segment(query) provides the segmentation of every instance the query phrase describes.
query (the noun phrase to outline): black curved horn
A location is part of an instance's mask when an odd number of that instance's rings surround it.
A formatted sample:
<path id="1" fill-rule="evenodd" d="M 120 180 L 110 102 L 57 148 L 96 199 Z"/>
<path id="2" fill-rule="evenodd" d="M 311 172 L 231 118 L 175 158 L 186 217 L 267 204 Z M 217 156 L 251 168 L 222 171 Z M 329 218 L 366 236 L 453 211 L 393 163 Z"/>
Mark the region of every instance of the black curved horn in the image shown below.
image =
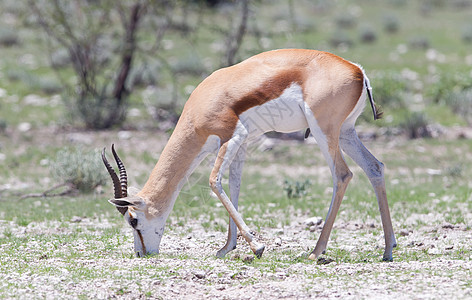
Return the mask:
<path id="1" fill-rule="evenodd" d="M 106 157 L 105 153 L 106 149 L 105 147 L 102 152 L 102 160 L 106 168 L 112 179 L 114 188 L 114 197 L 117 199 L 122 198 L 122 194 L 120 186 L 120 181 L 115 171 L 106 158 Z"/>
<path id="2" fill-rule="evenodd" d="M 112 144 L 112 152 L 119 169 L 120 177 L 121 193 L 123 198 L 126 197 L 127 197 L 127 175 L 125 167 L 123 163 L 119 157 L 118 156 L 114 148 L 114 144 Z"/>
<path id="3" fill-rule="evenodd" d="M 106 168 L 112 179 L 114 188 L 114 197 L 115 199 L 119 199 L 125 197 L 127 197 L 122 195 L 122 191 L 120 181 L 115 171 L 106 158 L 106 157 L 105 153 L 106 149 L 105 147 L 102 152 L 102 160 Z M 117 210 L 123 215 L 126 213 L 127 209 L 126 207 L 117 207 Z"/>

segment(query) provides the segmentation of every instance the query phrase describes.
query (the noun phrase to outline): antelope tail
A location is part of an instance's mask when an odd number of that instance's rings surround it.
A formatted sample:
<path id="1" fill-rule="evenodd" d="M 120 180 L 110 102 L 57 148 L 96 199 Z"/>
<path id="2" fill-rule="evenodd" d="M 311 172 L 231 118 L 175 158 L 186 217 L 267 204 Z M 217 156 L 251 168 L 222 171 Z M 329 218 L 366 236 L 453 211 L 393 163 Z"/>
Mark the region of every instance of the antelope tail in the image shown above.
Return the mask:
<path id="1" fill-rule="evenodd" d="M 367 92 L 371 106 L 373 113 L 374 120 L 376 120 L 382 118 L 383 112 L 377 106 L 374 101 L 372 93 L 372 88 L 370 84 L 370 82 L 366 75 L 364 73 L 364 82 Z"/>

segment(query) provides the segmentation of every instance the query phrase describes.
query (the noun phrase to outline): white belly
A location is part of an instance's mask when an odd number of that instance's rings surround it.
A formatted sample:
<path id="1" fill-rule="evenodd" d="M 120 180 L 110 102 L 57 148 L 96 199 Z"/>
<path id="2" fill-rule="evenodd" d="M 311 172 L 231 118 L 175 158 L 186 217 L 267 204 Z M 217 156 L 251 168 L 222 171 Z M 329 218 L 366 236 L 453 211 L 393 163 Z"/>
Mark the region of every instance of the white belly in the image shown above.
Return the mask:
<path id="1" fill-rule="evenodd" d="M 304 104 L 302 88 L 297 84 L 294 83 L 289 87 L 277 98 L 267 102 L 262 105 L 254 107 L 246 111 L 239 116 L 241 122 L 247 130 L 249 134 L 249 137 L 255 137 L 269 131 L 284 132 L 284 133 L 298 131 L 309 127 L 303 110 Z"/>

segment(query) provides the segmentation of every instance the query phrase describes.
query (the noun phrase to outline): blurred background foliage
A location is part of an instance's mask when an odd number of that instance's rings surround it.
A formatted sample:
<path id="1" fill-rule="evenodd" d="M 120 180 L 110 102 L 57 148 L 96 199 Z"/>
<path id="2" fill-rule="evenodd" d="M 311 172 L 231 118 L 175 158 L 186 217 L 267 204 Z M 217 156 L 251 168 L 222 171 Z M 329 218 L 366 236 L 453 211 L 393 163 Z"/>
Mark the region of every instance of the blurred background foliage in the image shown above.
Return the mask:
<path id="1" fill-rule="evenodd" d="M 32 0 L 28 1 L 0 0 L 1 9 L 0 28 L 0 109 L 0 132 L 9 127 L 16 127 L 26 120 L 31 127 L 52 126 L 95 129 L 119 128 L 159 128 L 167 130 L 173 127 L 186 100 L 197 84 L 216 69 L 236 63 L 259 52 L 280 48 L 307 48 L 329 51 L 363 65 L 370 77 L 376 99 L 386 113 L 384 120 L 376 124 L 404 129 L 411 137 L 418 137 L 407 132 L 425 132 L 411 126 L 427 127 L 431 124 L 469 126 L 472 122 L 472 0 L 378 0 L 344 1 L 315 0 L 243 0 L 239 1 L 167 0 Z M 362 121 L 370 122 L 370 117 L 366 114 Z"/>

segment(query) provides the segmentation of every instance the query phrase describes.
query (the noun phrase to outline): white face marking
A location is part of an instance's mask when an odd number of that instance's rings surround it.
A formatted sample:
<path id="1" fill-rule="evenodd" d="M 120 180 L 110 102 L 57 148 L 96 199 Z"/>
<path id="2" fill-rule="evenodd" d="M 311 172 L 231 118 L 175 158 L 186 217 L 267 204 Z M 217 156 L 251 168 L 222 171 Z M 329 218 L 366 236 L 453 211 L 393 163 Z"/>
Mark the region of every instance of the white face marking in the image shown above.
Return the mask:
<path id="1" fill-rule="evenodd" d="M 163 215 L 150 220 L 146 218 L 144 213 L 139 211 L 129 211 L 125 215 L 125 219 L 130 225 L 134 223 L 133 229 L 134 243 L 135 252 L 138 257 L 141 257 L 147 254 L 158 254 L 159 250 L 160 242 L 164 231 L 166 219 L 168 214 L 163 214 Z"/>
<path id="2" fill-rule="evenodd" d="M 308 124 L 302 108 L 304 104 L 302 88 L 297 84 L 293 83 L 277 98 L 269 101 L 259 106 L 254 107 L 246 111 L 239 116 L 241 122 L 247 130 L 249 135 L 249 138 L 256 137 L 266 132 L 272 131 L 283 132 L 294 132 L 308 127 Z"/>

